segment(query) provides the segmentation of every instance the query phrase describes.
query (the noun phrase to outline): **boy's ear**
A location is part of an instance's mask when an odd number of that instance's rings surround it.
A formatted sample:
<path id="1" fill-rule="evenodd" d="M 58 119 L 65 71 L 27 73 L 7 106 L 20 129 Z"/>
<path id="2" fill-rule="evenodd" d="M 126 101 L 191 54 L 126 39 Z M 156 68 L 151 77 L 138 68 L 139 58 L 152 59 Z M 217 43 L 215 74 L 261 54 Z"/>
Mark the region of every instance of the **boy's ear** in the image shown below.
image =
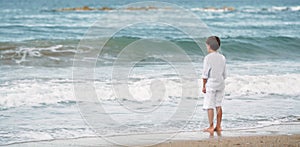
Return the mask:
<path id="1" fill-rule="evenodd" d="M 207 49 L 210 50 L 211 50 L 211 46 L 207 44 Z"/>
<path id="2" fill-rule="evenodd" d="M 206 45 L 207 49 L 210 48 L 210 47 L 207 43 Z"/>

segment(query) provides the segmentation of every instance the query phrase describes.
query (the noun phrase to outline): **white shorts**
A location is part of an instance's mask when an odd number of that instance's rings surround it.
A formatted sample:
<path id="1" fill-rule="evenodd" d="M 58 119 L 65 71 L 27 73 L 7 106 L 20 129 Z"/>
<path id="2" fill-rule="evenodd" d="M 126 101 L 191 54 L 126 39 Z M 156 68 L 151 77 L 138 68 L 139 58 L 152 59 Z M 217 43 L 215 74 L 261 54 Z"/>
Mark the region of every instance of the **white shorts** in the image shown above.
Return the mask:
<path id="1" fill-rule="evenodd" d="M 204 96 L 203 109 L 205 110 L 209 109 L 213 109 L 217 107 L 222 106 L 222 104 L 224 97 L 224 89 L 222 90 L 210 90 L 208 88 Z"/>

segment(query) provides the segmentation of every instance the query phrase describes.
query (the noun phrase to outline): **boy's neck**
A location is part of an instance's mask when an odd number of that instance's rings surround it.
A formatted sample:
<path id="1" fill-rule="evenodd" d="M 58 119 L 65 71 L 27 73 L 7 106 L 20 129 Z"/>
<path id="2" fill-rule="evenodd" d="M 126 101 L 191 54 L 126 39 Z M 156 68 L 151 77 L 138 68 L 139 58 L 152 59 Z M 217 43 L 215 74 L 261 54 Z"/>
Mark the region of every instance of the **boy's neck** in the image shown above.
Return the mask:
<path id="1" fill-rule="evenodd" d="M 209 48 L 208 53 L 212 53 L 217 52 L 217 51 L 210 49 Z"/>

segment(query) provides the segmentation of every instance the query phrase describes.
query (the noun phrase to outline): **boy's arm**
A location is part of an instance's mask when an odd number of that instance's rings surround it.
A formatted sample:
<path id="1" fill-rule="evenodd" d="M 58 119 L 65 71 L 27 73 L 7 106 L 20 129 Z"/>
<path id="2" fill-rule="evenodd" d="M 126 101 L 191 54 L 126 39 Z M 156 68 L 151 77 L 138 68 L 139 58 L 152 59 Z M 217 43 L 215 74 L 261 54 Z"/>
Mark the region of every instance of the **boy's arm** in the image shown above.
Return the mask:
<path id="1" fill-rule="evenodd" d="M 206 93 L 206 85 L 208 77 L 209 77 L 210 67 L 207 62 L 207 58 L 205 56 L 203 64 L 203 70 L 202 77 L 203 81 L 202 92 L 205 93 Z"/>
<path id="2" fill-rule="evenodd" d="M 206 87 L 207 79 L 204 79 L 203 77 L 203 85 L 202 92 L 205 93 L 206 93 Z"/>

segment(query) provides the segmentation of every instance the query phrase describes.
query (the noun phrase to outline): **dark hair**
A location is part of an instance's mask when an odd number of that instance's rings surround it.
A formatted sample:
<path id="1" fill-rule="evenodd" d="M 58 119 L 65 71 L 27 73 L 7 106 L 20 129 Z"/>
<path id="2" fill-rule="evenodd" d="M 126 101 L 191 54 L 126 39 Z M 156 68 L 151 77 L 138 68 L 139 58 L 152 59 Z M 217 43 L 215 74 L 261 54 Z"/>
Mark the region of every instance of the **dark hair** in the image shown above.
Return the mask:
<path id="1" fill-rule="evenodd" d="M 211 49 L 216 51 L 217 50 L 218 50 L 221 44 L 220 39 L 219 37 L 215 36 L 211 36 L 207 38 L 206 43 L 207 44 L 211 47 Z"/>

